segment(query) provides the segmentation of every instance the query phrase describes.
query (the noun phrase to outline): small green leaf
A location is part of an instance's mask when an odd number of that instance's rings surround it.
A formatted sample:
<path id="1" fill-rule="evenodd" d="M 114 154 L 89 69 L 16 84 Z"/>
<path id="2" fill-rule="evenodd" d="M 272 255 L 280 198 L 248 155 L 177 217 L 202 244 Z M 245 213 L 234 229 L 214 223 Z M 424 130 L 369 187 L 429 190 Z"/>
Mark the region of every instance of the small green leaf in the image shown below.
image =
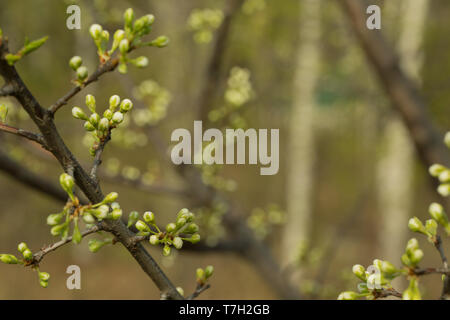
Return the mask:
<path id="1" fill-rule="evenodd" d="M 5 123 L 6 121 L 7 116 L 8 112 L 8 107 L 6 105 L 2 104 L 0 104 L 0 122 L 1 122 Z"/>

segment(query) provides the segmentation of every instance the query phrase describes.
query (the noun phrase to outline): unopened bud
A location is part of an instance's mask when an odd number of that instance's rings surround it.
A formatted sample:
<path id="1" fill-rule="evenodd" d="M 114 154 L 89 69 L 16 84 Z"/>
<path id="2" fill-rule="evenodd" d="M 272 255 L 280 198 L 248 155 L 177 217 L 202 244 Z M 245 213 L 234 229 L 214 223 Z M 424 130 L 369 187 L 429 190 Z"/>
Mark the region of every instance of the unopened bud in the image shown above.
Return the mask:
<path id="1" fill-rule="evenodd" d="M 16 264 L 18 263 L 18 259 L 13 255 L 9 254 L 0 254 L 0 261 L 6 264 Z"/>
<path id="2" fill-rule="evenodd" d="M 28 249 L 28 247 L 26 243 L 22 242 L 21 243 L 20 242 L 18 246 L 18 250 L 21 254 L 22 253 L 27 249 Z"/>
<path id="3" fill-rule="evenodd" d="M 171 248 L 168 246 L 164 246 L 163 251 L 163 255 L 165 256 L 169 256 L 171 252 Z"/>
<path id="4" fill-rule="evenodd" d="M 75 56 L 71 58 L 69 62 L 69 66 L 75 71 L 82 65 L 82 58 L 78 56 Z"/>
<path id="5" fill-rule="evenodd" d="M 443 171 L 439 174 L 438 178 L 441 183 L 443 183 L 450 182 L 450 170 L 447 169 Z"/>
<path id="6" fill-rule="evenodd" d="M 175 248 L 179 250 L 180 249 L 182 248 L 183 244 L 183 240 L 179 237 L 175 237 L 173 240 L 173 244 Z"/>
<path id="7" fill-rule="evenodd" d="M 133 108 L 133 104 L 131 100 L 127 99 L 125 99 L 121 102 L 120 106 L 120 110 L 122 113 L 126 113 L 127 112 Z"/>
<path id="8" fill-rule="evenodd" d="M 124 18 L 125 26 L 129 28 L 131 28 L 133 20 L 134 20 L 134 12 L 132 8 L 128 8 L 125 12 L 124 14 Z"/>
<path id="9" fill-rule="evenodd" d="M 450 195 L 450 183 L 444 183 L 446 184 L 442 184 L 438 187 L 437 191 L 441 196 L 446 197 Z"/>
<path id="10" fill-rule="evenodd" d="M 40 280 L 39 282 L 41 287 L 46 288 L 48 287 L 48 281 Z"/>
<path id="11" fill-rule="evenodd" d="M 414 232 L 419 232 L 423 233 L 425 230 L 425 229 L 421 221 L 416 217 L 409 219 L 408 225 L 409 229 Z"/>
<path id="12" fill-rule="evenodd" d="M 148 223 L 154 223 L 155 219 L 154 213 L 149 211 L 148 211 L 143 214 L 144 221 L 146 221 Z"/>
<path id="13" fill-rule="evenodd" d="M 432 203 L 429 207 L 429 212 L 432 218 L 434 219 L 440 224 L 445 227 L 448 223 L 448 218 L 445 212 L 444 213 L 444 208 L 438 203 Z"/>
<path id="14" fill-rule="evenodd" d="M 200 235 L 198 234 L 193 234 L 190 239 L 192 244 L 198 243 L 201 239 Z"/>
<path id="15" fill-rule="evenodd" d="M 366 276 L 365 269 L 362 265 L 358 264 L 355 264 L 352 268 L 352 272 L 360 279 L 364 281 L 366 281 Z"/>
<path id="16" fill-rule="evenodd" d="M 438 226 L 436 220 L 432 219 L 428 219 L 427 221 L 426 219 L 425 227 L 428 233 L 429 233 L 433 236 L 436 236 L 437 232 L 437 228 Z"/>
<path id="17" fill-rule="evenodd" d="M 157 235 L 151 235 L 149 239 L 149 243 L 153 245 L 157 245 L 159 243 L 159 239 Z"/>
<path id="18" fill-rule="evenodd" d="M 52 226 L 56 225 L 60 223 L 63 217 L 64 213 L 58 213 L 54 214 L 50 214 L 47 218 L 47 224 L 51 226 Z"/>
<path id="19" fill-rule="evenodd" d="M 77 107 L 73 107 L 72 109 L 72 113 L 73 117 L 79 119 L 84 120 L 88 120 L 88 118 L 87 116 L 81 108 Z"/>
<path id="20" fill-rule="evenodd" d="M 83 221 L 88 224 L 93 224 L 95 223 L 95 219 L 92 215 L 88 213 L 84 213 L 83 217 Z"/>
<path id="21" fill-rule="evenodd" d="M 84 66 L 79 67 L 76 71 L 77 73 L 77 78 L 82 81 L 86 79 L 88 76 L 88 69 Z"/>
<path id="22" fill-rule="evenodd" d="M 32 260 L 33 256 L 32 252 L 30 251 L 32 250 L 26 249 L 22 252 L 24 258 L 26 259 L 24 260 Z"/>
<path id="23" fill-rule="evenodd" d="M 169 41 L 169 38 L 166 36 L 160 36 L 151 42 L 152 45 L 157 47 L 162 48 L 168 45 Z"/>
<path id="24" fill-rule="evenodd" d="M 115 201 L 118 197 L 118 193 L 116 192 L 112 192 L 110 193 L 104 198 L 103 203 L 111 203 Z"/>
<path id="25" fill-rule="evenodd" d="M 139 213 L 137 211 L 134 211 L 130 212 L 128 219 L 127 226 L 129 228 L 133 225 L 135 224 L 139 217 Z"/>
<path id="26" fill-rule="evenodd" d="M 197 268 L 196 271 L 196 276 L 198 281 L 202 281 L 204 280 L 204 276 L 205 274 L 203 269 L 201 268 Z"/>
<path id="27" fill-rule="evenodd" d="M 199 229 L 198 225 L 194 223 L 190 223 L 188 227 L 185 230 L 185 232 L 191 234 L 195 233 L 199 231 Z"/>
<path id="28" fill-rule="evenodd" d="M 121 209 L 120 208 L 118 209 L 114 209 L 111 214 L 111 216 L 113 220 L 117 220 L 121 218 L 123 213 Z"/>
<path id="29" fill-rule="evenodd" d="M 123 113 L 119 112 L 115 112 L 112 117 L 112 122 L 115 124 L 119 124 L 123 122 L 124 118 Z"/>
<path id="30" fill-rule="evenodd" d="M 144 222 L 140 220 L 138 220 L 135 225 L 136 229 L 142 232 L 146 232 L 150 231 L 150 229 L 145 222 Z"/>
<path id="31" fill-rule="evenodd" d="M 101 118 L 99 114 L 97 113 L 93 113 L 89 118 L 89 122 L 95 127 L 97 128 L 98 126 L 98 124 Z"/>
<path id="32" fill-rule="evenodd" d="M 424 255 L 423 251 L 420 249 L 415 249 L 417 250 L 412 251 L 410 255 L 409 254 L 409 258 L 414 265 L 417 265 L 422 259 Z"/>
<path id="33" fill-rule="evenodd" d="M 114 95 L 110 97 L 109 101 L 109 105 L 111 109 L 112 110 L 113 110 L 117 107 L 119 106 L 120 102 L 120 97 L 118 95 Z"/>
<path id="34" fill-rule="evenodd" d="M 143 56 L 139 57 L 134 60 L 134 65 L 138 67 L 139 68 L 144 68 L 148 66 L 149 61 L 147 57 Z"/>
<path id="35" fill-rule="evenodd" d="M 169 223 L 166 227 L 166 231 L 170 233 L 171 232 L 175 231 L 176 229 L 176 225 L 173 223 Z"/>
<path id="36" fill-rule="evenodd" d="M 212 276 L 212 275 L 214 271 L 214 270 L 213 266 L 209 265 L 205 268 L 204 272 L 205 274 L 205 278 L 207 279 Z"/>
<path id="37" fill-rule="evenodd" d="M 102 27 L 98 24 L 92 24 L 89 30 L 91 36 L 94 40 L 98 40 L 100 37 L 103 31 Z"/>
<path id="38" fill-rule="evenodd" d="M 389 274 L 393 274 L 393 273 L 397 272 L 397 270 L 396 268 L 391 262 L 384 260 L 381 265 L 381 271 L 384 273 Z"/>
<path id="39" fill-rule="evenodd" d="M 59 180 L 62 187 L 69 195 L 73 195 L 74 180 L 73 177 L 66 173 L 64 173 L 60 175 L 60 179 Z"/>
<path id="40" fill-rule="evenodd" d="M 186 219 L 184 218 L 179 218 L 178 220 L 177 218 L 176 225 L 176 226 L 178 229 L 182 227 L 186 224 Z"/>
<path id="41" fill-rule="evenodd" d="M 84 129 L 89 132 L 95 131 L 95 127 L 93 126 L 91 122 L 87 121 L 84 124 Z"/>
<path id="42" fill-rule="evenodd" d="M 429 167 L 429 171 L 430 175 L 434 177 L 438 177 L 440 173 L 442 173 L 445 169 L 446 171 L 446 167 L 440 164 L 433 164 L 433 165 Z"/>
<path id="43" fill-rule="evenodd" d="M 181 296 L 184 296 L 184 291 L 182 287 L 177 287 L 176 289 Z"/>
<path id="44" fill-rule="evenodd" d="M 106 118 L 102 118 L 99 122 L 98 127 L 99 131 L 103 131 L 104 132 L 108 131 L 109 127 L 109 120 Z"/>
<path id="45" fill-rule="evenodd" d="M 351 291 L 347 291 L 339 294 L 338 299 L 339 300 L 356 300 L 358 297 L 359 296 L 358 293 Z"/>
<path id="46" fill-rule="evenodd" d="M 119 45 L 119 49 L 122 54 L 126 54 L 129 50 L 130 46 L 129 48 L 129 41 L 126 39 L 124 39 L 120 41 Z"/>
<path id="47" fill-rule="evenodd" d="M 448 132 L 447 132 L 445 136 L 444 141 L 448 148 L 450 148 L 450 131 Z"/>
<path id="48" fill-rule="evenodd" d="M 86 99 L 85 101 L 87 106 L 92 113 L 94 113 L 96 110 L 96 101 L 94 96 L 90 94 L 88 94 L 87 96 L 86 94 Z"/>

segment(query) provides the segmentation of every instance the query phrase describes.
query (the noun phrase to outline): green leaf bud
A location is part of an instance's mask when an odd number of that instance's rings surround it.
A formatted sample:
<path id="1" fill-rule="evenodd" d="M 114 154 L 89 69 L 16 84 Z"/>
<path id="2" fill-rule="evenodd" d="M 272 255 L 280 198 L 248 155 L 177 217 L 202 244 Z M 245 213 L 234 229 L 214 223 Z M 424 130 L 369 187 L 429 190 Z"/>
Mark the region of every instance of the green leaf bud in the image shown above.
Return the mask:
<path id="1" fill-rule="evenodd" d="M 159 36 L 154 40 L 150 42 L 150 45 L 155 46 L 161 48 L 162 48 L 168 45 L 169 43 L 169 38 L 166 36 Z"/>
<path id="2" fill-rule="evenodd" d="M 107 119 L 108 120 L 112 120 L 113 114 L 113 112 L 109 109 L 108 109 L 103 113 L 103 117 Z"/>
<path id="3" fill-rule="evenodd" d="M 443 183 L 450 182 L 450 170 L 447 169 L 443 171 L 439 174 L 438 178 L 441 183 Z"/>
<path id="4" fill-rule="evenodd" d="M 403 254 L 401 257 L 401 260 L 403 264 L 407 266 L 411 266 L 411 261 L 408 256 L 407 254 Z"/>
<path id="5" fill-rule="evenodd" d="M 417 265 L 422 259 L 424 255 L 423 251 L 421 249 L 417 249 L 413 251 L 412 251 L 410 255 L 408 255 L 410 260 L 413 265 Z"/>
<path id="6" fill-rule="evenodd" d="M 179 229 L 185 225 L 187 221 L 186 220 L 185 218 L 179 218 L 178 220 L 177 218 L 176 225 L 177 229 Z"/>
<path id="7" fill-rule="evenodd" d="M 61 222 L 64 215 L 64 213 L 62 212 L 60 213 L 50 214 L 47 218 L 47 224 L 51 226 L 53 226 L 59 224 Z"/>
<path id="8" fill-rule="evenodd" d="M 44 281 L 48 281 L 50 278 L 50 274 L 46 272 L 39 272 L 39 274 L 38 275 L 40 280 Z"/>
<path id="9" fill-rule="evenodd" d="M 133 225 L 135 224 L 139 217 L 139 213 L 137 211 L 134 211 L 130 212 L 128 219 L 127 226 L 129 228 Z"/>
<path id="10" fill-rule="evenodd" d="M 6 264 L 18 264 L 18 260 L 14 255 L 8 254 L 0 254 L 0 261 Z"/>
<path id="11" fill-rule="evenodd" d="M 121 102 L 120 106 L 120 110 L 122 113 L 126 113 L 127 112 L 133 108 L 133 104 L 131 100 L 127 99 L 125 99 Z"/>
<path id="12" fill-rule="evenodd" d="M 437 191 L 441 196 L 446 197 L 450 195 L 450 183 L 444 183 L 446 184 L 441 184 L 437 189 Z"/>
<path id="13" fill-rule="evenodd" d="M 71 58 L 69 62 L 69 66 L 75 71 L 82 65 L 82 58 L 79 56 L 75 56 Z"/>
<path id="14" fill-rule="evenodd" d="M 99 123 L 101 118 L 99 114 L 97 113 L 93 113 L 89 118 L 89 122 L 96 128 L 98 127 L 98 123 Z"/>
<path id="15" fill-rule="evenodd" d="M 86 213 L 86 211 L 83 215 L 83 221 L 87 224 L 93 224 L 95 223 L 95 219 L 90 213 Z"/>
<path id="16" fill-rule="evenodd" d="M 0 122 L 5 123 L 6 121 L 7 116 L 8 112 L 8 107 L 4 104 L 0 104 Z"/>
<path id="17" fill-rule="evenodd" d="M 179 237 L 175 237 L 173 240 L 173 244 L 175 248 L 179 250 L 180 249 L 182 248 L 183 244 L 183 240 Z"/>
<path id="18" fill-rule="evenodd" d="M 420 220 L 416 217 L 412 218 L 411 218 L 408 223 L 408 226 L 411 231 L 416 232 L 424 233 L 425 232 L 425 228 Z"/>
<path id="19" fill-rule="evenodd" d="M 165 256 L 169 256 L 171 252 L 171 250 L 170 246 L 166 246 L 168 245 L 164 246 L 163 251 L 163 255 Z"/>
<path id="20" fill-rule="evenodd" d="M 118 202 L 114 202 L 110 204 L 111 208 L 114 209 L 121 209 L 120 204 Z"/>
<path id="21" fill-rule="evenodd" d="M 89 110 L 93 113 L 95 113 L 96 109 L 96 101 L 94 96 L 90 94 L 88 94 L 87 96 L 86 94 L 86 98 L 85 102 Z"/>
<path id="22" fill-rule="evenodd" d="M 60 179 L 59 179 L 61 187 L 71 196 L 73 196 L 73 188 L 75 183 L 73 177 L 66 173 L 64 173 L 60 175 Z"/>
<path id="23" fill-rule="evenodd" d="M 434 177 L 438 177 L 440 173 L 447 169 L 446 167 L 440 164 L 432 164 L 434 165 L 430 166 L 429 171 L 430 175 Z"/>
<path id="24" fill-rule="evenodd" d="M 72 112 L 73 117 L 79 119 L 84 120 L 88 120 L 88 118 L 87 116 L 81 108 L 77 107 L 73 107 Z"/>
<path id="25" fill-rule="evenodd" d="M 40 280 L 39 282 L 41 287 L 46 288 L 48 287 L 48 281 L 46 281 Z"/>
<path id="26" fill-rule="evenodd" d="M 155 216 L 153 212 L 148 211 L 144 213 L 143 216 L 144 221 L 148 223 L 154 223 L 155 219 Z"/>
<path id="27" fill-rule="evenodd" d="M 98 24 L 92 24 L 89 30 L 91 36 L 94 40 L 98 40 L 101 37 L 103 30 L 102 26 Z"/>
<path id="28" fill-rule="evenodd" d="M 417 281 L 415 278 L 411 278 L 410 283 L 407 289 L 403 292 L 402 297 L 403 300 L 420 300 L 421 298 L 420 290 L 419 290 Z"/>
<path id="29" fill-rule="evenodd" d="M 128 39 L 124 39 L 120 41 L 119 45 L 119 49 L 122 54 L 126 54 L 129 51 L 130 47 Z"/>
<path id="30" fill-rule="evenodd" d="M 195 233 L 199 231 L 199 229 L 198 225 L 194 223 L 190 223 L 188 227 L 185 230 L 185 232 L 191 234 Z"/>
<path id="31" fill-rule="evenodd" d="M 180 295 L 184 297 L 184 291 L 182 287 L 177 287 L 176 289 Z"/>
<path id="32" fill-rule="evenodd" d="M 149 243 L 153 245 L 157 245 L 159 242 L 159 237 L 156 235 L 151 235 L 149 239 Z"/>
<path id="33" fill-rule="evenodd" d="M 444 208 L 438 203 L 433 202 L 429 207 L 429 212 L 432 218 L 434 219 L 440 224 L 444 226 L 446 226 L 448 223 L 448 218 L 445 212 L 444 213 Z"/>
<path id="34" fill-rule="evenodd" d="M 124 30 L 120 29 L 118 29 L 114 34 L 114 41 L 118 43 L 120 43 L 120 41 L 124 39 L 125 35 L 125 34 Z"/>
<path id="35" fill-rule="evenodd" d="M 419 248 L 419 244 L 417 239 L 415 238 L 411 238 L 407 243 L 406 249 L 407 253 L 409 251 L 413 251 Z"/>
<path id="36" fill-rule="evenodd" d="M 340 293 L 338 297 L 338 300 L 355 300 L 359 297 L 358 293 L 351 291 L 347 291 Z"/>
<path id="37" fill-rule="evenodd" d="M 31 251 L 32 250 L 26 249 L 22 252 L 22 253 L 25 260 L 29 261 L 33 259 L 33 255 Z"/>
<path id="38" fill-rule="evenodd" d="M 449 149 L 450 147 L 450 131 L 448 132 L 447 132 L 444 139 L 444 143 L 446 144 Z"/>
<path id="39" fill-rule="evenodd" d="M 27 249 L 28 249 L 28 247 L 26 243 L 25 242 L 21 242 L 21 244 L 20 242 L 18 246 L 18 250 L 21 254 L 22 253 Z"/>
<path id="40" fill-rule="evenodd" d="M 66 223 L 58 225 L 52 227 L 50 232 L 53 236 L 57 236 L 62 234 L 63 232 L 67 227 Z"/>
<path id="41" fill-rule="evenodd" d="M 87 121 L 84 124 L 84 129 L 89 132 L 95 131 L 96 128 L 93 126 L 91 122 Z"/>
<path id="42" fill-rule="evenodd" d="M 137 67 L 139 68 L 143 68 L 147 67 L 149 62 L 148 58 L 144 56 L 141 56 L 133 60 L 133 64 Z"/>
<path id="43" fill-rule="evenodd" d="M 110 193 L 104 198 L 103 203 L 111 203 L 117 200 L 118 196 L 118 193 L 116 192 L 112 192 Z"/>
<path id="44" fill-rule="evenodd" d="M 99 219 L 106 219 L 108 215 L 109 211 L 109 207 L 106 205 L 101 205 L 98 209 L 99 213 L 96 217 Z"/>
<path id="45" fill-rule="evenodd" d="M 176 229 L 176 225 L 173 223 L 169 223 L 166 227 L 166 231 L 169 233 L 174 232 Z"/>
<path id="46" fill-rule="evenodd" d="M 203 282 L 205 278 L 205 274 L 203 269 L 202 268 L 198 268 L 197 267 L 196 272 L 197 281 L 202 282 Z"/>
<path id="47" fill-rule="evenodd" d="M 75 218 L 74 221 L 74 228 L 72 236 L 72 242 L 75 244 L 79 244 L 82 240 L 82 236 L 78 226 L 78 218 Z"/>
<path id="48" fill-rule="evenodd" d="M 201 239 L 200 235 L 197 233 L 195 234 L 193 234 L 190 239 L 192 244 L 198 243 Z"/>
<path id="49" fill-rule="evenodd" d="M 124 13 L 124 17 L 125 27 L 130 28 L 132 27 L 132 23 L 134 19 L 134 12 L 132 8 L 128 8 Z"/>
<path id="50" fill-rule="evenodd" d="M 365 269 L 362 265 L 358 264 L 355 264 L 352 268 L 352 272 L 360 279 L 364 281 L 366 281 L 366 276 Z"/>
<path id="51" fill-rule="evenodd" d="M 118 67 L 118 69 L 119 73 L 124 74 L 128 73 L 127 72 L 127 67 L 126 63 L 120 63 Z"/>
<path id="52" fill-rule="evenodd" d="M 186 208 L 184 208 L 180 210 L 177 215 L 178 218 L 189 213 L 189 210 Z"/>
<path id="53" fill-rule="evenodd" d="M 111 110 L 114 111 L 114 109 L 120 105 L 120 101 L 121 101 L 120 97 L 118 95 L 114 95 L 110 97 L 109 101 L 109 105 Z"/>
<path id="54" fill-rule="evenodd" d="M 206 279 L 210 278 L 213 274 L 214 270 L 214 267 L 212 265 L 208 265 L 205 269 L 204 271 L 205 277 Z"/>
<path id="55" fill-rule="evenodd" d="M 391 275 L 392 274 L 396 273 L 397 271 L 396 267 L 390 262 L 385 260 L 381 262 L 381 270 L 383 273 Z"/>
<path id="56" fill-rule="evenodd" d="M 425 227 L 428 233 L 432 235 L 432 236 L 436 236 L 437 232 L 437 228 L 438 226 L 436 220 L 432 219 L 428 219 L 427 221 L 426 219 Z"/>
<path id="57" fill-rule="evenodd" d="M 21 50 L 22 54 L 22 55 L 26 55 L 36 50 L 42 46 L 48 39 L 48 36 L 45 36 L 45 37 L 35 40 L 31 42 L 26 43 L 23 49 Z"/>
<path id="58" fill-rule="evenodd" d="M 102 118 L 99 122 L 98 126 L 98 130 L 103 132 L 107 132 L 109 129 L 109 120 L 106 118 Z"/>
<path id="59" fill-rule="evenodd" d="M 104 42 L 108 42 L 109 40 L 109 32 L 107 30 L 103 30 L 101 34 L 101 37 Z"/>
<path id="60" fill-rule="evenodd" d="M 150 229 L 144 221 L 140 220 L 138 220 L 135 225 L 136 229 L 142 232 L 146 232 L 150 231 Z"/>
<path id="61" fill-rule="evenodd" d="M 122 209 L 118 208 L 120 209 L 114 209 L 111 214 L 111 216 L 113 220 L 117 220 L 121 218 L 122 216 Z"/>
<path id="62" fill-rule="evenodd" d="M 368 293 L 369 292 L 368 287 L 366 282 L 362 282 L 357 284 L 358 291 L 362 294 Z"/>
<path id="63" fill-rule="evenodd" d="M 78 80 L 83 81 L 88 77 L 88 70 L 85 66 L 81 66 L 76 70 L 77 74 L 77 76 Z"/>
<path id="64" fill-rule="evenodd" d="M 118 124 L 122 123 L 124 119 L 123 113 L 119 112 L 115 112 L 112 117 L 112 120 L 113 124 L 117 125 Z"/>
<path id="65" fill-rule="evenodd" d="M 88 247 L 90 252 L 95 253 L 99 251 L 106 243 L 106 242 L 96 239 L 90 239 L 88 243 Z"/>

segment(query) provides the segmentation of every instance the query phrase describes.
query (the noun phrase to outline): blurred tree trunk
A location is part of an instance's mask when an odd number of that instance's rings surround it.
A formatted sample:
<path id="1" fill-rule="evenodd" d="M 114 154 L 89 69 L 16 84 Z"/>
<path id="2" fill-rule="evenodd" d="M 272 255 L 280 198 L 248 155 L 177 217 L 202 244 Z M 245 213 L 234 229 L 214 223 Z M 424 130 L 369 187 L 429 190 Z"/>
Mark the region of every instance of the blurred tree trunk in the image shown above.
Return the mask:
<path id="1" fill-rule="evenodd" d="M 287 179 L 287 223 L 283 232 L 282 245 L 282 264 L 286 266 L 295 262 L 301 245 L 309 240 L 311 229 L 312 207 L 311 198 L 313 183 L 313 166 L 315 159 L 314 136 L 315 98 L 314 94 L 320 70 L 320 42 L 321 32 L 320 11 L 321 1 L 315 0 L 300 1 L 299 34 L 300 34 L 294 88 L 294 96 L 292 112 L 290 118 L 290 137 L 288 159 L 289 173 Z"/>
<path id="2" fill-rule="evenodd" d="M 411 215 L 411 211 L 413 199 L 413 192 L 412 188 L 413 180 L 414 148 L 409 136 L 407 129 L 399 116 L 393 113 L 388 120 L 384 129 L 382 140 L 385 148 L 378 165 L 378 198 L 381 217 L 381 229 L 379 240 L 383 257 L 396 263 L 404 250 L 408 230 L 406 226 L 408 219 Z M 411 77 L 419 82 L 419 72 L 422 64 L 422 60 L 419 54 L 422 42 L 424 25 L 429 0 L 404 0 L 386 3 L 385 21 L 399 21 L 398 46 L 399 57 L 404 71 Z M 399 16 L 400 20 L 394 19 Z"/>

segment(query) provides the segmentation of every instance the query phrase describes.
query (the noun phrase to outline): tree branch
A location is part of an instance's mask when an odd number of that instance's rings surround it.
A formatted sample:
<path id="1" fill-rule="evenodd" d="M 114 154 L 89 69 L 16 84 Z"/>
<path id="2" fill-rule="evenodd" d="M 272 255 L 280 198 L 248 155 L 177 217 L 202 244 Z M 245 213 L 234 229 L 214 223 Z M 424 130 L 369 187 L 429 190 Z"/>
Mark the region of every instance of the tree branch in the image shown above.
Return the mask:
<path id="1" fill-rule="evenodd" d="M 400 114 L 410 134 L 420 158 L 427 167 L 433 164 L 438 163 L 445 165 L 450 165 L 450 158 L 447 150 L 442 142 L 441 135 L 436 129 L 431 120 L 425 103 L 416 84 L 404 73 L 399 64 L 399 60 L 393 49 L 389 46 L 380 30 L 369 30 L 366 26 L 366 18 L 365 9 L 368 5 L 367 2 L 360 0 L 343 0 L 339 2 L 348 15 L 351 21 L 353 29 L 368 59 L 376 71 L 381 83 L 391 100 L 394 107 Z"/>
<path id="2" fill-rule="evenodd" d="M 97 203 L 102 201 L 104 196 L 97 182 L 92 179 L 89 175 L 82 167 L 65 144 L 55 126 L 53 119 L 54 112 L 44 109 L 31 93 L 18 74 L 14 66 L 10 66 L 7 62 L 4 57 L 8 53 L 7 44 L 7 40 L 5 37 L 0 45 L 0 75 L 4 78 L 5 82 L 11 84 L 15 91 L 14 96 L 20 103 L 38 127 L 44 138 L 49 151 L 53 154 L 60 163 L 64 170 L 68 172 L 72 171 L 77 184 L 92 203 Z M 147 251 L 143 248 L 141 244 L 134 246 L 129 243 L 129 239 L 134 235 L 126 227 L 121 220 L 115 221 L 103 220 L 101 224 L 102 229 L 112 233 L 127 249 L 141 267 L 153 281 L 164 295 L 172 299 L 183 299 L 174 286 Z"/>
<path id="3" fill-rule="evenodd" d="M 62 97 L 56 101 L 53 105 L 49 107 L 49 111 L 52 115 L 56 113 L 61 107 L 67 104 L 69 100 L 82 90 L 83 88 L 96 81 L 104 74 L 115 70 L 119 62 L 118 58 L 113 58 L 102 64 L 98 68 L 92 75 L 88 77 L 86 81 L 84 81 L 82 85 L 78 85 L 74 87 L 67 93 Z"/>
<path id="4" fill-rule="evenodd" d="M 40 251 L 36 252 L 33 256 L 32 264 L 36 265 L 40 263 L 45 256 L 49 253 L 54 251 L 68 243 L 72 242 L 72 238 L 70 235 L 67 239 L 59 241 L 53 244 L 48 246 L 44 246 Z M 81 234 L 83 238 L 86 236 L 99 231 L 102 229 L 100 227 L 96 225 L 91 228 L 86 230 Z"/>
<path id="5" fill-rule="evenodd" d="M 42 135 L 31 132 L 21 129 L 10 126 L 3 123 L 0 123 L 0 131 L 1 131 L 23 137 L 40 145 L 45 148 L 45 142 L 42 136 Z"/>

